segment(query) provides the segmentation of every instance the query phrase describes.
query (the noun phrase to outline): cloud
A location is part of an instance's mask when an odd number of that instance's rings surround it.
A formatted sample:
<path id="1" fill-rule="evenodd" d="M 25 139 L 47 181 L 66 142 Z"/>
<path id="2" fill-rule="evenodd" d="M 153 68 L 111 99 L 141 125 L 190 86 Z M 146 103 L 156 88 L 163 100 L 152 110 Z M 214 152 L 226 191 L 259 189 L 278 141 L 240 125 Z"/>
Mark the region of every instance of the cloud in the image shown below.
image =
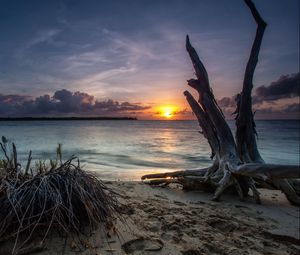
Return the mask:
<path id="1" fill-rule="evenodd" d="M 270 118 L 274 118 L 274 116 L 281 118 L 293 118 L 297 117 L 299 118 L 300 111 L 299 104 L 297 103 L 290 103 L 292 104 L 287 104 L 280 107 L 273 107 L 271 106 L 260 108 L 255 111 L 255 115 L 261 117 Z"/>
<path id="2" fill-rule="evenodd" d="M 46 29 L 48 30 L 43 30 L 38 32 L 32 39 L 27 42 L 25 48 L 29 48 L 44 42 L 48 42 L 52 40 L 52 38 L 61 32 L 61 30 L 57 29 Z"/>
<path id="3" fill-rule="evenodd" d="M 222 99 L 218 100 L 218 105 L 222 108 L 232 107 L 236 107 L 235 97 L 237 97 L 235 96 L 233 97 L 223 97 Z"/>
<path id="4" fill-rule="evenodd" d="M 99 83 L 103 82 L 108 79 L 128 73 L 134 72 L 136 70 L 133 68 L 126 68 L 122 67 L 120 68 L 112 69 L 98 73 L 87 76 L 82 79 L 79 80 L 74 83 L 75 86 L 79 84 L 84 84 L 85 86 L 94 84 L 99 85 Z"/>
<path id="5" fill-rule="evenodd" d="M 300 73 L 295 73 L 297 74 L 282 75 L 277 81 L 271 82 L 269 86 L 260 86 L 255 89 L 253 97 L 253 107 L 257 114 L 268 114 L 266 113 L 279 114 L 288 113 L 299 114 L 299 103 L 292 102 L 290 101 L 295 101 L 298 96 L 299 99 L 299 89 Z M 235 111 L 236 107 L 236 95 L 232 97 L 224 97 L 218 100 L 219 107 L 221 107 L 225 114 L 230 115 Z"/>
<path id="6" fill-rule="evenodd" d="M 292 103 L 294 104 L 287 105 L 283 110 L 283 112 L 290 113 L 298 113 L 299 115 L 300 111 L 300 108 L 299 103 Z"/>
<path id="7" fill-rule="evenodd" d="M 273 82 L 268 86 L 261 86 L 257 88 L 256 87 L 255 94 L 256 94 L 255 98 L 257 102 L 267 101 L 271 101 L 285 98 L 289 98 L 298 97 L 300 94 L 299 86 L 300 78 L 300 73 L 294 73 L 296 74 L 286 75 L 282 75 L 278 80 Z"/>
<path id="8" fill-rule="evenodd" d="M 6 95 L 0 94 L 0 116 L 4 117 L 23 116 L 63 116 L 67 115 L 108 116 L 113 116 L 123 114 L 134 114 L 151 108 L 150 106 L 146 106 L 139 103 L 121 102 L 115 101 L 110 99 L 105 101 L 99 101 L 94 98 L 94 96 L 84 92 L 73 92 L 63 89 L 55 92 L 52 97 L 49 95 L 45 95 L 34 98 L 29 96 L 17 95 Z"/>

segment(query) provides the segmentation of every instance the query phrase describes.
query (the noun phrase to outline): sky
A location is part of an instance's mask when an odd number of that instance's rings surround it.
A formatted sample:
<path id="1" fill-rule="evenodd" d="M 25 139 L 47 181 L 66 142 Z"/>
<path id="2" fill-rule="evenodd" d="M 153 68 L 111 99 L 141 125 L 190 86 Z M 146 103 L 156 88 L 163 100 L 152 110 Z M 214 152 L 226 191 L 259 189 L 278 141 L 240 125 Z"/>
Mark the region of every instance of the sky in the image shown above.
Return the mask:
<path id="1" fill-rule="evenodd" d="M 132 116 L 142 119 L 189 119 L 194 118 L 183 94 L 184 90 L 188 89 L 186 80 L 194 77 L 194 70 L 185 48 L 185 37 L 188 33 L 192 43 L 206 67 L 214 93 L 227 116 L 234 111 L 234 95 L 240 92 L 245 68 L 255 33 L 256 25 L 248 9 L 242 0 L 164 0 L 100 0 L 56 0 L 32 1 L 0 0 L 0 117 L 25 116 Z M 299 118 L 299 0 L 255 0 L 255 5 L 268 24 L 264 37 L 254 80 L 254 108 L 257 118 Z"/>

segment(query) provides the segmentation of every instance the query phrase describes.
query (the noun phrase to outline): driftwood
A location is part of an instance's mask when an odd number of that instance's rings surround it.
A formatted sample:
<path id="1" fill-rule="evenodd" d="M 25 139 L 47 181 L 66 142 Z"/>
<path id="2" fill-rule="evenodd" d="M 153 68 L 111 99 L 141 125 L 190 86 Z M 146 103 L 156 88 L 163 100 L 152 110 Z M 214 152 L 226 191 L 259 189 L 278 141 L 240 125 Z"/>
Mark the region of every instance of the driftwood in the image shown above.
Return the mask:
<path id="1" fill-rule="evenodd" d="M 237 96 L 236 123 L 237 130 L 235 139 L 227 123 L 223 114 L 214 97 L 209 81 L 207 72 L 196 51 L 191 44 L 188 35 L 186 38 L 186 49 L 189 55 L 195 70 L 196 79 L 192 79 L 188 80 L 188 85 L 197 91 L 199 95 L 198 101 L 186 90 L 184 94 L 192 110 L 197 118 L 203 134 L 210 146 L 212 152 L 211 157 L 214 161 L 211 167 L 203 169 L 178 171 L 169 173 L 155 174 L 151 174 L 142 176 L 142 180 L 149 180 L 149 184 L 162 184 L 167 185 L 174 182 L 182 184 L 185 189 L 200 189 L 214 192 L 213 200 L 219 200 L 224 191 L 230 187 L 235 189 L 241 200 L 251 191 L 253 196 L 257 203 L 261 203 L 257 187 L 261 187 L 282 190 L 292 204 L 300 205 L 299 189 L 296 193 L 293 183 L 286 179 L 300 179 L 299 166 L 266 164 L 262 158 L 257 147 L 255 125 L 252 108 L 252 99 L 251 95 L 253 86 L 253 76 L 258 61 L 258 57 L 263 36 L 267 24 L 262 18 L 251 0 L 244 0 L 250 10 L 254 19 L 257 24 L 257 29 L 256 34 L 244 75 L 243 87 L 241 93 Z"/>

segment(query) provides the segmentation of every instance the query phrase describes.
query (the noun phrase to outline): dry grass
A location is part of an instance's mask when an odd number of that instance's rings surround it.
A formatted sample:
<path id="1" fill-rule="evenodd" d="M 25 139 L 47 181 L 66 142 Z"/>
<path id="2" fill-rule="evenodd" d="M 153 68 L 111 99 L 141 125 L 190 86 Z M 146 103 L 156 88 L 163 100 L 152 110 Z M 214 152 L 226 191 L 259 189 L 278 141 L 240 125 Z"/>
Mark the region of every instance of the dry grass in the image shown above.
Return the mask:
<path id="1" fill-rule="evenodd" d="M 8 150 L 8 144 L 4 136 L 0 144 L 4 157 L 0 162 L 0 242 L 9 239 L 14 239 L 14 245 L 11 254 L 16 254 L 27 246 L 36 233 L 42 236 L 42 243 L 48 235 L 50 230 L 56 230 L 67 235 L 71 234 L 83 234 L 96 228 L 101 227 L 105 229 L 112 227 L 115 217 L 120 217 L 120 207 L 116 193 L 104 185 L 105 184 L 91 173 L 81 169 L 79 161 L 76 157 L 72 157 L 68 160 L 62 163 L 61 154 L 61 146 L 57 147 L 57 159 L 47 164 L 43 161 L 37 162 L 34 167 L 31 167 L 31 151 L 26 165 L 24 168 L 18 163 L 16 146 L 12 143 L 12 148 Z"/>

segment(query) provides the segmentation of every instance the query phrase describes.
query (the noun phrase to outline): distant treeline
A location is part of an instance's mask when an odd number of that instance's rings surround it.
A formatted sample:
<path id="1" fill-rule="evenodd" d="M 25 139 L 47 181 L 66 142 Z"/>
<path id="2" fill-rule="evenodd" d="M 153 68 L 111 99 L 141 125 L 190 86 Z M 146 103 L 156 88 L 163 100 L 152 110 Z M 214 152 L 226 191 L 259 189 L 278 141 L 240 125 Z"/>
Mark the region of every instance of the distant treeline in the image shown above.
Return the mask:
<path id="1" fill-rule="evenodd" d="M 52 121 L 71 120 L 137 120 L 137 118 L 133 117 L 0 117 L 0 121 L 45 121 Z"/>

